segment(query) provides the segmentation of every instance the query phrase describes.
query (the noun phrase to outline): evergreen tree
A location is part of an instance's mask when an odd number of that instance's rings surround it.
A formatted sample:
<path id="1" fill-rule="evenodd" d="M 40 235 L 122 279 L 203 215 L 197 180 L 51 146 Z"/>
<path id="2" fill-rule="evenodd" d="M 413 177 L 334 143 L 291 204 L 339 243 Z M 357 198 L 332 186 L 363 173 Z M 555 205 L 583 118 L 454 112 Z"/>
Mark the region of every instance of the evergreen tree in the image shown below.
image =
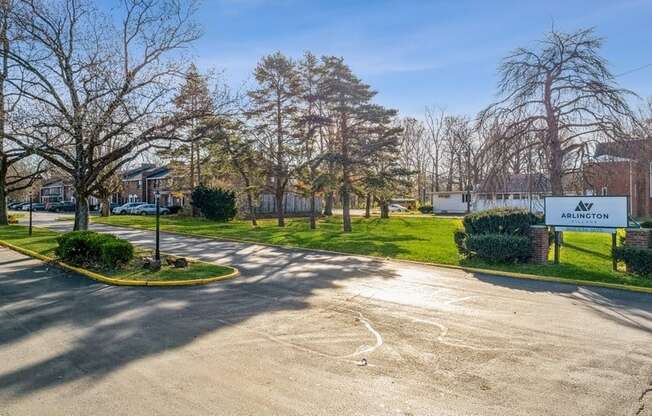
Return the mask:
<path id="1" fill-rule="evenodd" d="M 254 73 L 258 88 L 249 92 L 252 107 L 248 113 L 248 117 L 254 121 L 254 131 L 258 138 L 261 157 L 268 175 L 272 182 L 271 187 L 275 196 L 278 225 L 282 227 L 285 223 L 284 198 L 290 181 L 299 167 L 299 155 L 301 150 L 293 130 L 300 91 L 300 81 L 295 62 L 280 53 L 279 51 L 263 58 L 257 66 Z"/>

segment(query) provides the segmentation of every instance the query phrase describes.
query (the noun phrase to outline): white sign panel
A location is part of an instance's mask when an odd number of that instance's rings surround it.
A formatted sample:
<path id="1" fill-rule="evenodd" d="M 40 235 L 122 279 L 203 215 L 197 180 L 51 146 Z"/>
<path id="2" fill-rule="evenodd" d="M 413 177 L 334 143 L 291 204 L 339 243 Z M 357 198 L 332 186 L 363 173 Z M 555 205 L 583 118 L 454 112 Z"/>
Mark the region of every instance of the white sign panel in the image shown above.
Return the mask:
<path id="1" fill-rule="evenodd" d="M 606 196 L 602 197 L 588 196 L 575 196 L 571 197 L 545 197 L 545 221 L 546 225 L 553 226 L 599 228 L 624 228 L 628 226 L 628 201 L 627 197 L 614 197 Z"/>

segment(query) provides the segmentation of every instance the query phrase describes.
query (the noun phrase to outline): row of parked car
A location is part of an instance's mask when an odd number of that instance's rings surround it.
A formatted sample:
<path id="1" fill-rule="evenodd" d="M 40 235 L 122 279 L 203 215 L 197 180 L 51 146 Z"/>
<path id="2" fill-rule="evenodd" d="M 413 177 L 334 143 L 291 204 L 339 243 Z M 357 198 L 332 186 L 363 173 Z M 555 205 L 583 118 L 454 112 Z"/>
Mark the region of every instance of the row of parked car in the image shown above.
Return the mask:
<path id="1" fill-rule="evenodd" d="M 136 215 L 156 215 L 156 205 L 140 202 L 135 202 L 133 203 L 127 203 L 122 205 L 118 204 L 111 204 L 111 210 L 113 214 L 123 215 L 127 214 Z M 32 203 L 32 211 L 45 211 L 61 213 L 62 212 L 75 212 L 75 204 L 72 202 L 59 202 L 46 205 L 42 203 L 36 203 Z M 12 210 L 25 211 L 29 211 L 30 207 L 30 202 L 17 202 L 8 204 L 8 208 Z M 160 214 L 165 215 L 169 214 L 173 211 L 176 212 L 179 207 L 160 207 Z"/>
<path id="2" fill-rule="evenodd" d="M 124 215 L 128 214 L 135 215 L 156 215 L 156 205 L 147 203 L 139 202 L 133 202 L 131 203 L 127 203 L 123 205 L 112 208 L 112 213 L 118 215 Z M 159 209 L 161 215 L 166 215 L 171 213 L 170 209 L 166 207 L 160 207 Z"/>

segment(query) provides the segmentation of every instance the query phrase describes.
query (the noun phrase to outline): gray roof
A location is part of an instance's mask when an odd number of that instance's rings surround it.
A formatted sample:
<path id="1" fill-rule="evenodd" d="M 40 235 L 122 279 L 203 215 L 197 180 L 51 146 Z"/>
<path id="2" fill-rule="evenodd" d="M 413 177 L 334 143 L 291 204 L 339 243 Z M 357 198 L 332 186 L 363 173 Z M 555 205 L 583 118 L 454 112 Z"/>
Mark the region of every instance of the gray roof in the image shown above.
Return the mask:
<path id="1" fill-rule="evenodd" d="M 477 192 L 482 193 L 526 193 L 530 192 L 537 193 L 545 193 L 550 192 L 551 188 L 549 179 L 542 173 L 537 173 L 533 174 L 513 174 L 502 177 L 498 177 L 490 179 L 481 184 Z"/>

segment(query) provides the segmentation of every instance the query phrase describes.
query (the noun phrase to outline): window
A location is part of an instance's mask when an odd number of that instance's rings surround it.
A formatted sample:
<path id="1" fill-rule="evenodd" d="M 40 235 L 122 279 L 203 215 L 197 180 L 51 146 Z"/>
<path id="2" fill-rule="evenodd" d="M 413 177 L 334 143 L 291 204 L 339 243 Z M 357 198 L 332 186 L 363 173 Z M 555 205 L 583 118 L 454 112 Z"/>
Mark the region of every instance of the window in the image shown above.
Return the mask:
<path id="1" fill-rule="evenodd" d="M 608 189 L 605 185 L 603 188 L 602 186 L 601 195 L 603 196 L 607 196 L 608 194 Z"/>
<path id="2" fill-rule="evenodd" d="M 438 198 L 449 198 L 450 196 L 450 194 L 440 194 L 439 193 Z"/>
<path id="3" fill-rule="evenodd" d="M 142 180 L 138 180 L 137 183 L 137 189 L 141 189 L 142 187 L 142 182 L 143 182 Z"/>
<path id="4" fill-rule="evenodd" d="M 517 200 L 521 199 L 521 195 L 517 193 L 513 194 L 513 195 L 512 199 Z"/>
<path id="5" fill-rule="evenodd" d="M 462 196 L 462 202 L 465 203 L 470 202 L 471 196 L 469 193 L 463 193 Z"/>
<path id="6" fill-rule="evenodd" d="M 503 200 L 503 194 L 496 194 L 496 200 Z"/>

